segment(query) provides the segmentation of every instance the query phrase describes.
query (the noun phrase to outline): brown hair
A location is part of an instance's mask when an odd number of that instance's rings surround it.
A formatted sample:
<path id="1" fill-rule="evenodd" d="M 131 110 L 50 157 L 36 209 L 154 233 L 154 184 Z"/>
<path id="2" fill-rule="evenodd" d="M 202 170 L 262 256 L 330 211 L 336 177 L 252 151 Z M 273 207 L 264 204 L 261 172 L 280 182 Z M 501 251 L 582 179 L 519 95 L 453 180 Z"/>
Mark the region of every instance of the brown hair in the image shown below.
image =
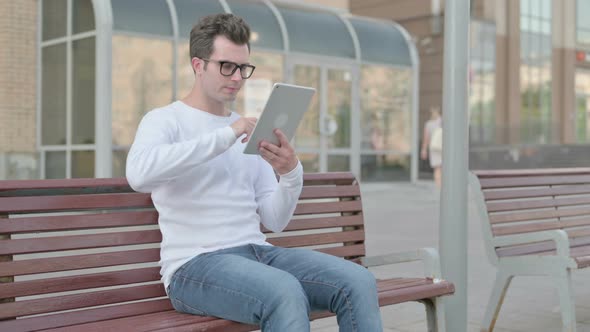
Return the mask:
<path id="1" fill-rule="evenodd" d="M 215 38 L 220 35 L 224 36 L 237 45 L 242 45 L 246 44 L 250 51 L 250 46 L 249 42 L 250 36 L 250 29 L 247 23 L 241 17 L 227 13 L 211 15 L 204 17 L 193 27 L 190 33 L 190 55 L 191 59 L 195 57 L 203 59 L 208 59 L 213 52 L 213 45 Z"/>

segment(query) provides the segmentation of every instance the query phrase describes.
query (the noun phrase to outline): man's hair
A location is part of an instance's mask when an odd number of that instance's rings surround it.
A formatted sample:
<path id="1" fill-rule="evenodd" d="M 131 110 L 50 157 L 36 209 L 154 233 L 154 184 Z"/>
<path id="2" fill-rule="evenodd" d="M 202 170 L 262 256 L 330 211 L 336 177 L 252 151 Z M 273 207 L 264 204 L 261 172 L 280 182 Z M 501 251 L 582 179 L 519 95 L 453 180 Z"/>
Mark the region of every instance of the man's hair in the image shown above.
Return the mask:
<path id="1" fill-rule="evenodd" d="M 195 57 L 203 59 L 208 59 L 213 52 L 213 44 L 216 37 L 221 35 L 227 38 L 234 43 L 238 45 L 242 45 L 246 44 L 250 51 L 250 46 L 249 42 L 250 36 L 250 29 L 247 23 L 241 17 L 228 13 L 211 15 L 204 17 L 192 28 L 190 35 L 190 55 L 191 59 Z"/>

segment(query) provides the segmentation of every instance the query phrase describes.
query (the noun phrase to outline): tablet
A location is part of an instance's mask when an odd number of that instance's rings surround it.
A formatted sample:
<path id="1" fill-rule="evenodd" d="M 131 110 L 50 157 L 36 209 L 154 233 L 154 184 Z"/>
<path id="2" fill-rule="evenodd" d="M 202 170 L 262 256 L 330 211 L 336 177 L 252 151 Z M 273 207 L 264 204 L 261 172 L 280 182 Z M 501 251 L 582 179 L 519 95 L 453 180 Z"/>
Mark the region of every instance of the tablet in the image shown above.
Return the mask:
<path id="1" fill-rule="evenodd" d="M 244 154 L 259 154 L 258 147 L 260 141 L 265 140 L 274 144 L 279 145 L 278 139 L 273 132 L 274 129 L 280 129 L 286 136 L 289 141 L 292 139 L 303 116 L 309 107 L 312 98 L 316 90 L 313 88 L 287 84 L 283 83 L 275 83 L 272 88 L 270 95 L 251 135 L 244 150 Z"/>

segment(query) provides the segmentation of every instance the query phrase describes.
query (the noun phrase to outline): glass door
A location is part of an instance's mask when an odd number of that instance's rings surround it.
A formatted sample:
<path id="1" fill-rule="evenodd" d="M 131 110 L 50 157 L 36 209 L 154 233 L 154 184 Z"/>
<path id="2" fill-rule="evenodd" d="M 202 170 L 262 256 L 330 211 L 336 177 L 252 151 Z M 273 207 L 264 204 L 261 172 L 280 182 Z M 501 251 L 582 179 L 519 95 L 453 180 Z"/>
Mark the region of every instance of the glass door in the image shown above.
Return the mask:
<path id="1" fill-rule="evenodd" d="M 352 103 L 352 73 L 349 66 L 318 65 L 308 62 L 297 61 L 292 63 L 288 66 L 293 84 L 308 86 L 316 88 L 316 93 L 308 110 L 299 126 L 294 139 L 295 148 L 306 172 L 345 171 L 355 171 L 352 153 L 352 130 L 351 125 L 353 120 Z"/>

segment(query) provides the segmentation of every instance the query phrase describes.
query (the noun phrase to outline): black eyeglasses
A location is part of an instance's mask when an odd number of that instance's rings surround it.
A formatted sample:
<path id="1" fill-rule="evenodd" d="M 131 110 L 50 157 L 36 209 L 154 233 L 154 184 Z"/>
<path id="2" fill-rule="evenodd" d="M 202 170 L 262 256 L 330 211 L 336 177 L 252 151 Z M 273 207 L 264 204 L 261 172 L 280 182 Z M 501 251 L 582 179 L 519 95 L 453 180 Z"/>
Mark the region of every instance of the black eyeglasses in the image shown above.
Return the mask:
<path id="1" fill-rule="evenodd" d="M 242 79 L 247 79 L 251 77 L 255 69 L 255 66 L 247 64 L 242 64 L 240 65 L 236 63 L 227 61 L 220 61 L 209 59 L 202 59 L 203 61 L 208 62 L 214 62 L 219 64 L 220 70 L 221 75 L 226 76 L 232 76 L 236 71 L 239 67 Z"/>

